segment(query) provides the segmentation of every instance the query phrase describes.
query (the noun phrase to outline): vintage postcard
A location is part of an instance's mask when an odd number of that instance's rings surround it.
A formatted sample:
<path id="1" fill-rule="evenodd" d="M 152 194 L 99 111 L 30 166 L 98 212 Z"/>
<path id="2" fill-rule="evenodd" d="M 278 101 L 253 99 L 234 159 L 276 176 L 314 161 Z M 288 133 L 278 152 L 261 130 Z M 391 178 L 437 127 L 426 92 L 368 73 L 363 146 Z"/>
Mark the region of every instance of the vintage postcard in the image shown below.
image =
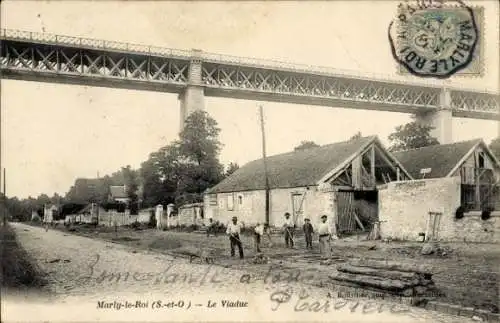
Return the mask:
<path id="1" fill-rule="evenodd" d="M 1 124 L 0 197 L 1 322 L 499 322 L 500 214 L 500 4 L 493 0 L 273 1 L 173 1 L 7 0 L 0 3 L 0 46 Z"/>

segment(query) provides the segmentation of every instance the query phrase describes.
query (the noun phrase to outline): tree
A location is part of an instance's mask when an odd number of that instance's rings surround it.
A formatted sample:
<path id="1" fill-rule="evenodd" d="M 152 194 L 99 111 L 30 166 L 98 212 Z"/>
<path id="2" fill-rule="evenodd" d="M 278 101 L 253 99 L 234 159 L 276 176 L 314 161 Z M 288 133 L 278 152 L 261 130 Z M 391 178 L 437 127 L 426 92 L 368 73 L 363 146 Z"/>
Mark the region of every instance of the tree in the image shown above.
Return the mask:
<path id="1" fill-rule="evenodd" d="M 139 187 L 138 180 L 137 171 L 133 170 L 128 164 L 126 167 L 122 167 L 121 173 L 123 174 L 124 183 L 126 187 L 126 193 L 129 199 L 129 207 L 131 215 L 137 215 L 139 206 L 138 204 L 139 200 L 138 191 Z"/>
<path id="2" fill-rule="evenodd" d="M 388 138 L 391 142 L 391 147 L 388 149 L 391 151 L 396 151 L 412 149 L 435 145 L 439 144 L 438 140 L 430 135 L 430 131 L 434 128 L 429 126 L 421 125 L 414 121 L 406 124 L 402 125 L 396 127 L 394 132 L 390 134 Z"/>
<path id="3" fill-rule="evenodd" d="M 64 203 L 64 198 L 57 193 L 53 193 L 55 194 L 50 198 L 50 203 L 54 205 L 59 205 L 63 203 Z"/>
<path id="4" fill-rule="evenodd" d="M 351 137 L 350 140 L 353 140 L 358 139 L 362 137 L 362 133 L 359 131 Z"/>
<path id="5" fill-rule="evenodd" d="M 237 170 L 239 169 L 239 165 L 237 163 L 231 162 L 228 166 L 225 175 L 227 177 L 229 176 Z"/>
<path id="6" fill-rule="evenodd" d="M 140 173 L 143 183 L 143 205 L 147 207 L 151 207 L 159 204 L 163 202 L 162 200 L 163 190 L 162 175 L 160 169 L 160 156 L 159 152 L 155 152 L 150 154 L 149 158 L 141 164 Z"/>
<path id="7" fill-rule="evenodd" d="M 496 137 L 498 138 L 493 139 L 490 144 L 489 147 L 497 159 L 500 159 L 500 137 Z"/>
<path id="8" fill-rule="evenodd" d="M 37 199 L 37 203 L 39 207 L 42 207 L 47 204 L 50 204 L 51 201 L 50 197 L 46 194 L 40 194 Z"/>
<path id="9" fill-rule="evenodd" d="M 293 149 L 295 150 L 293 151 L 298 151 L 313 148 L 319 147 L 321 146 L 312 141 L 301 141 L 301 143 Z"/>
<path id="10" fill-rule="evenodd" d="M 177 180 L 177 201 L 196 202 L 202 200 L 202 193 L 208 188 L 218 183 L 223 177 L 224 166 L 219 162 L 218 158 L 222 145 L 218 138 L 220 130 L 217 126 L 217 122 L 204 111 L 195 111 L 189 115 L 186 119 L 183 131 L 180 134 L 180 140 L 176 143 L 174 143 L 172 148 L 177 147 L 180 159 L 174 164 L 178 176 Z"/>

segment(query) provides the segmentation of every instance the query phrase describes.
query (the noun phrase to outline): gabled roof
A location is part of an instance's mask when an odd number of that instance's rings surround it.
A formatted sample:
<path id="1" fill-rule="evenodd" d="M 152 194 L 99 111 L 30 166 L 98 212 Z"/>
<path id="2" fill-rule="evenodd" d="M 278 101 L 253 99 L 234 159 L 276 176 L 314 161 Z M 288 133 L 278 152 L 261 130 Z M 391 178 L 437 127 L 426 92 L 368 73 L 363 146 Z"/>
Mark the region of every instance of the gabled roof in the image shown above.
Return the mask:
<path id="1" fill-rule="evenodd" d="M 476 139 L 450 144 L 436 145 L 392 153 L 401 163 L 408 172 L 416 179 L 423 178 L 420 173 L 421 169 L 430 168 L 432 172 L 425 174 L 425 178 L 434 178 L 447 177 L 453 169 L 457 167 L 459 163 L 463 162 L 469 153 L 472 152 L 474 147 L 484 142 L 480 139 Z"/>
<path id="2" fill-rule="evenodd" d="M 327 173 L 336 168 L 369 144 L 378 138 L 375 136 L 369 136 L 342 142 L 267 157 L 267 161 L 268 175 L 270 188 L 282 188 L 301 187 L 317 185 L 318 181 L 322 179 Z M 230 176 L 206 192 L 209 193 L 236 192 L 238 191 L 257 190 L 265 189 L 265 182 L 264 163 L 262 158 L 248 163 L 241 167 Z"/>
<path id="3" fill-rule="evenodd" d="M 127 198 L 128 196 L 125 189 L 125 186 L 110 186 L 110 193 L 112 198 Z"/>

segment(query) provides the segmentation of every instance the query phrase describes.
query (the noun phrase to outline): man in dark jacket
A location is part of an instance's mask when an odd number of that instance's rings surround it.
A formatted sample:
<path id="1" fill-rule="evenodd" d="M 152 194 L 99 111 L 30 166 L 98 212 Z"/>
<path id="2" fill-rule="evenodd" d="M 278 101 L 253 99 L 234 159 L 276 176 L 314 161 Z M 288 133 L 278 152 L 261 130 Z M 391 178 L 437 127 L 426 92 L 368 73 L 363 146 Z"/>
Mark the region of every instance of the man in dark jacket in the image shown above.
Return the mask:
<path id="1" fill-rule="evenodd" d="M 305 237 L 306 243 L 306 248 L 308 249 L 312 249 L 312 236 L 314 231 L 309 219 L 305 217 L 304 222 L 303 229 Z"/>

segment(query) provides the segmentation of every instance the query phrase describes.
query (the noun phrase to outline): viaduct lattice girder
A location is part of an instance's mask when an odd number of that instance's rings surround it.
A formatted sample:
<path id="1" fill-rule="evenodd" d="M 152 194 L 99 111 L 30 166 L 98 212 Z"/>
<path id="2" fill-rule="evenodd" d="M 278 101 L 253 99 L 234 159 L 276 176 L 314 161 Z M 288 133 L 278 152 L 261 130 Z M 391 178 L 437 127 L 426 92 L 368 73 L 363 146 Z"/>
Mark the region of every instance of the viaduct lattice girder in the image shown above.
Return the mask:
<path id="1" fill-rule="evenodd" d="M 43 81 L 129 88 L 179 93 L 189 85 L 204 87 L 205 95 L 298 103 L 413 113 L 442 108 L 441 98 L 442 87 L 411 84 L 387 80 L 380 80 L 346 75 L 324 68 L 211 54 L 198 51 L 189 51 L 56 35 L 8 30 L 2 29 L 1 34 L 1 48 L 0 61 L 1 77 Z M 500 100 L 497 94 L 451 89 L 449 104 L 454 116 L 484 119 L 499 120 Z M 191 73 L 195 65 L 199 66 L 199 73 Z"/>

